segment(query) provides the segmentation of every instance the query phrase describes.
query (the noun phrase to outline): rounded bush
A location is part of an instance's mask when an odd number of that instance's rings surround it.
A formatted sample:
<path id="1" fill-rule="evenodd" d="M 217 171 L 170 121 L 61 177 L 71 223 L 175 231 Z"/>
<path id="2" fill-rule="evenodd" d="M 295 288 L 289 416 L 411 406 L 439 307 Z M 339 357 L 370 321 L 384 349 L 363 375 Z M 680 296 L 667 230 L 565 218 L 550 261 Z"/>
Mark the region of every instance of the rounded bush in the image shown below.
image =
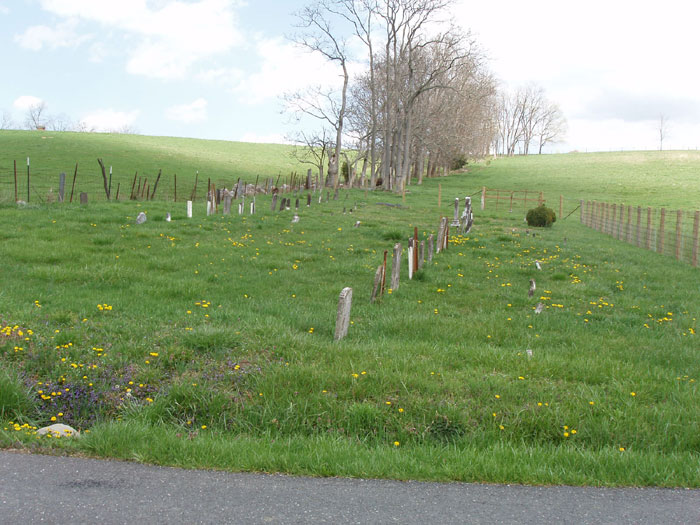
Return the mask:
<path id="1" fill-rule="evenodd" d="M 532 227 L 550 227 L 556 220 L 556 215 L 554 210 L 543 205 L 541 205 L 528 211 L 526 217 L 527 224 Z"/>

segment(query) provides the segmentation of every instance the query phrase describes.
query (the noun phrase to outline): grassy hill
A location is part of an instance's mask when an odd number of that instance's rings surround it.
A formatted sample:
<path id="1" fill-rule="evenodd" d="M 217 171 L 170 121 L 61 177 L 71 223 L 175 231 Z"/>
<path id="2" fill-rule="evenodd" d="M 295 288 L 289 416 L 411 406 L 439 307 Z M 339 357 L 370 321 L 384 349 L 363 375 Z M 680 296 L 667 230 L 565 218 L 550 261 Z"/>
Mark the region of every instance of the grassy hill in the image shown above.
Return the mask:
<path id="1" fill-rule="evenodd" d="M 452 235 L 450 247 L 408 281 L 404 254 L 400 287 L 387 293 L 377 305 L 369 302 L 374 273 L 385 252 L 417 231 L 422 240 L 435 233 L 440 215 L 451 215 L 453 198 L 477 192 L 480 187 L 526 188 L 569 199 L 615 197 L 610 200 L 695 207 L 693 188 L 675 193 L 668 189 L 688 184 L 693 169 L 679 152 L 548 156 L 502 159 L 470 167 L 467 172 L 411 186 L 405 197 L 381 192 L 341 191 L 339 199 L 300 207 L 298 224 L 291 221 L 294 211 L 270 211 L 269 196 L 258 196 L 256 215 L 205 216 L 203 204 L 197 202 L 194 219 L 186 220 L 184 204 L 168 201 L 0 206 L 0 245 L 3 255 L 0 320 L 0 446 L 56 450 L 182 466 L 329 475 L 465 481 L 623 485 L 699 486 L 700 419 L 697 409 L 699 366 L 697 338 L 700 297 L 696 268 L 609 238 L 581 225 L 576 214 L 530 236 L 520 212 L 476 210 L 474 230 L 467 236 Z M 149 158 L 172 139 L 62 135 L 66 152 L 82 150 L 68 139 L 105 141 L 102 148 L 127 161 Z M 333 342 L 337 296 L 345 285 L 353 288 L 352 324 L 345 340 Z M 184 140 L 181 150 L 194 152 L 169 167 L 186 172 L 211 148 L 240 148 L 242 160 L 247 146 Z M 56 420 L 83 430 L 80 440 L 37 438 L 35 428 Z M 32 133 L 2 133 L 0 142 L 5 159 L 25 154 L 7 146 L 6 138 L 35 141 Z M 648 174 L 639 193 L 623 181 L 637 179 L 643 165 Z M 280 169 L 285 156 L 269 157 L 270 174 Z M 529 279 L 537 280 L 537 294 L 528 298 Z M 155 149 L 134 155 L 135 148 L 150 142 Z M 150 218 L 143 225 L 133 223 L 141 210 Z M 253 178 L 257 169 L 247 166 L 240 172 Z M 121 140 L 132 153 L 119 153 Z"/>
<path id="2" fill-rule="evenodd" d="M 199 171 L 198 194 L 203 197 L 206 192 L 206 182 L 209 177 L 218 187 L 232 186 L 239 177 L 253 183 L 258 175 L 261 181 L 268 177 L 287 176 L 291 171 L 305 169 L 290 156 L 292 146 L 269 144 L 255 144 L 235 142 L 116 134 L 25 131 L 0 131 L 0 200 L 14 199 L 14 184 L 13 161 L 17 161 L 20 197 L 26 196 L 26 158 L 30 157 L 32 181 L 32 190 L 40 203 L 51 187 L 57 193 L 59 172 L 68 174 L 67 184 L 69 189 L 77 162 L 78 166 L 76 192 L 87 191 L 91 200 L 104 199 L 104 193 L 101 172 L 96 159 L 102 158 L 106 166 L 113 166 L 113 194 L 116 195 L 117 184 L 121 184 L 121 198 L 127 198 L 135 173 L 154 182 L 159 170 L 163 172 L 157 198 L 173 200 L 174 192 L 174 174 L 178 177 L 180 200 L 186 200 L 193 188 L 196 172 Z"/>

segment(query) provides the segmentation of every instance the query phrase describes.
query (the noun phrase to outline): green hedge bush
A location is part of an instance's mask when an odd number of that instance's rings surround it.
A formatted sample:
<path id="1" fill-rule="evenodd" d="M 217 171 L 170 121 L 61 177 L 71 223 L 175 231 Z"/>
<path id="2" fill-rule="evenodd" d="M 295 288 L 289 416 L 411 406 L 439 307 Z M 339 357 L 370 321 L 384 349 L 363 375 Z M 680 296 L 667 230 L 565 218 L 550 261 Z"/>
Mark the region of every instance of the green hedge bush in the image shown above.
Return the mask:
<path id="1" fill-rule="evenodd" d="M 532 227 L 550 227 L 556 220 L 556 215 L 554 210 L 543 205 L 541 205 L 528 211 L 526 217 L 527 224 Z"/>

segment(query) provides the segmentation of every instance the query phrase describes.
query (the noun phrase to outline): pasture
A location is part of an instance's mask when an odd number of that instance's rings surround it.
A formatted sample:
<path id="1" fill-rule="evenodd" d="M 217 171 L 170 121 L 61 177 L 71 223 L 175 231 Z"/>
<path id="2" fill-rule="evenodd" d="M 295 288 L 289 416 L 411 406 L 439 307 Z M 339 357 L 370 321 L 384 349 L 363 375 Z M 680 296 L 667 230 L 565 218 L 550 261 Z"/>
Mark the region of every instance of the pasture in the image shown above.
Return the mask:
<path id="1" fill-rule="evenodd" d="M 168 200 L 15 205 L 6 201 L 0 207 L 0 247 L 3 261 L 0 310 L 0 446 L 85 454 L 168 465 L 318 475 L 547 484 L 699 486 L 700 417 L 696 408 L 700 370 L 696 330 L 700 297 L 696 268 L 615 240 L 581 225 L 577 212 L 532 236 L 519 211 L 479 209 L 475 196 L 475 225 L 470 235 L 452 235 L 450 246 L 408 281 L 404 258 L 400 286 L 372 305 L 369 300 L 375 269 L 397 241 L 404 245 L 416 226 L 421 240 L 436 232 L 440 215 L 452 216 L 452 199 L 476 193 L 483 186 L 544 191 L 547 199 L 598 199 L 635 204 L 695 207 L 698 200 L 692 174 L 700 165 L 696 152 L 581 154 L 503 159 L 473 165 L 465 172 L 411 186 L 406 195 L 343 189 L 337 199 L 300 207 L 298 224 L 290 222 L 295 211 L 270 211 L 270 196 L 258 196 L 256 215 L 206 216 L 202 200 L 195 201 L 194 218 L 186 219 L 184 202 Z M 124 172 L 146 169 L 146 159 L 155 159 L 148 169 L 222 174 L 222 182 L 241 176 L 248 181 L 293 169 L 283 146 L 251 146 L 178 139 L 57 134 L 48 140 L 29 133 L 1 132 L 0 179 L 5 189 L 9 159 L 32 154 L 57 172 L 78 160 L 121 158 Z M 332 341 L 339 290 L 348 285 L 354 290 L 350 330 L 344 341 Z M 33 429 L 57 420 L 83 430 L 80 439 L 37 438 Z M 537 279 L 536 294 L 528 298 L 528 279 Z M 145 225 L 134 224 L 140 211 L 148 213 Z"/>

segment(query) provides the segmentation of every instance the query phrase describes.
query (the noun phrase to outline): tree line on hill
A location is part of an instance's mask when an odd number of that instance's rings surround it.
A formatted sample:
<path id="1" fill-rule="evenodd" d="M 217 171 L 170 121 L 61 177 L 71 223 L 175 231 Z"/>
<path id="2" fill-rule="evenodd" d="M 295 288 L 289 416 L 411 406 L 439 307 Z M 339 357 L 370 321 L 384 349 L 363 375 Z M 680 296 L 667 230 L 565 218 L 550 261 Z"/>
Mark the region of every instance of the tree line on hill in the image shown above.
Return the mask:
<path id="1" fill-rule="evenodd" d="M 530 153 L 533 145 L 541 152 L 546 145 L 561 139 L 565 129 L 565 120 L 558 106 L 547 99 L 541 87 L 529 86 L 510 92 L 500 87 L 488 69 L 484 53 L 470 34 L 444 21 L 452 0 L 315 0 L 295 14 L 298 32 L 291 38 L 307 50 L 322 55 L 332 67 L 319 86 L 287 94 L 285 98 L 287 111 L 303 124 L 303 130 L 288 137 L 298 145 L 294 154 L 300 160 L 315 166 L 331 186 L 338 186 L 342 174 L 347 185 L 360 184 L 400 191 L 413 179 L 421 184 L 423 176 L 461 166 L 469 159 L 500 153 L 509 155 Z"/>
<path id="2" fill-rule="evenodd" d="M 48 105 L 43 101 L 37 101 L 26 108 L 23 122 L 20 124 L 15 122 L 11 114 L 7 111 L 3 111 L 0 117 L 0 130 L 18 129 L 60 131 L 89 132 L 105 131 L 111 133 L 119 133 L 132 134 L 138 132 L 131 126 L 123 126 L 118 128 L 105 130 L 99 129 L 82 120 L 77 122 L 72 120 L 69 116 L 64 113 L 53 115 L 48 113 Z"/>

